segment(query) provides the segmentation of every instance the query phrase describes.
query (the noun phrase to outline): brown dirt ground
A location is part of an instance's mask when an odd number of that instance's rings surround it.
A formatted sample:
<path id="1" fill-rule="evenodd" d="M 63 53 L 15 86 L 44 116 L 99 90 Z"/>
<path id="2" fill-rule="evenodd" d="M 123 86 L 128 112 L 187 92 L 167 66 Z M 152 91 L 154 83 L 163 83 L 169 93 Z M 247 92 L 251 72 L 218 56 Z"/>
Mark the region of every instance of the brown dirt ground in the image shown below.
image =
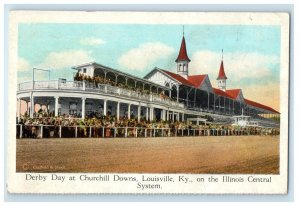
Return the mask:
<path id="1" fill-rule="evenodd" d="M 239 136 L 237 137 L 182 137 L 148 138 L 86 138 L 54 139 L 17 139 L 17 172 L 102 172 L 125 173 L 184 173 L 245 174 L 279 174 L 279 136 Z"/>

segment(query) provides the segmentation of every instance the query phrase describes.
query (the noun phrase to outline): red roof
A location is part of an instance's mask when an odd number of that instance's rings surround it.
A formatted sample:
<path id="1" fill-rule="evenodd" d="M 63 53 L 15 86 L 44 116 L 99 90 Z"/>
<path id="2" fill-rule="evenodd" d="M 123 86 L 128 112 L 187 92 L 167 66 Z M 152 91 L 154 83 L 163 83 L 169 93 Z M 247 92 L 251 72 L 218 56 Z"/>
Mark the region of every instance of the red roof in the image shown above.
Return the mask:
<path id="1" fill-rule="evenodd" d="M 201 86 L 205 79 L 207 75 L 191 75 L 193 76 L 188 76 L 188 81 L 192 83 L 195 87 L 199 88 Z"/>
<path id="2" fill-rule="evenodd" d="M 182 61 L 186 61 L 190 62 L 190 58 L 189 60 L 186 49 L 186 45 L 184 36 L 183 36 L 180 49 L 178 56 L 175 62 Z"/>
<path id="3" fill-rule="evenodd" d="M 233 89 L 229 90 L 226 90 L 226 93 L 230 96 L 235 99 L 237 98 L 241 91 L 241 89 Z"/>
<path id="4" fill-rule="evenodd" d="M 234 99 L 234 98 L 222 90 L 215 88 L 213 88 L 214 93 L 218 95 L 232 99 Z"/>
<path id="5" fill-rule="evenodd" d="M 256 102 L 246 99 L 245 98 L 245 102 L 250 105 L 256 107 L 270 111 L 274 112 L 279 114 L 279 112 L 270 107 Z"/>
<path id="6" fill-rule="evenodd" d="M 174 73 L 166 70 L 160 69 L 168 75 L 175 79 L 181 83 L 185 85 L 194 87 L 194 84 L 189 81 L 181 76 L 182 75 L 176 74 Z"/>
<path id="7" fill-rule="evenodd" d="M 222 59 L 221 63 L 218 76 L 217 80 L 222 79 L 227 79 L 224 69 L 223 61 Z"/>
<path id="8" fill-rule="evenodd" d="M 164 72 L 168 75 L 175 79 L 181 83 L 188 86 L 199 88 L 203 83 L 207 75 L 194 75 L 188 76 L 188 79 L 186 79 L 180 75 L 166 70 L 160 69 L 160 70 Z"/>

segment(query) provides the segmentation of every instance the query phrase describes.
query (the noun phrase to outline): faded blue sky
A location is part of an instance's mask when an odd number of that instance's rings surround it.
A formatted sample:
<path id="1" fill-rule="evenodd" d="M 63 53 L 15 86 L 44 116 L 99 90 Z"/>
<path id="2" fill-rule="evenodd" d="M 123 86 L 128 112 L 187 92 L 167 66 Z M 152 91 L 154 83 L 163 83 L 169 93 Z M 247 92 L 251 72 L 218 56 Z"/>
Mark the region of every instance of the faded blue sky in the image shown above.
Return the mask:
<path id="1" fill-rule="evenodd" d="M 18 53 L 19 58 L 18 67 L 18 82 L 32 80 L 32 67 L 51 69 L 52 80 L 61 77 L 72 79 L 73 71 L 70 67 L 92 61 L 142 77 L 149 72 L 155 66 L 172 71 L 175 69 L 175 60 L 178 54 L 182 36 L 182 25 L 142 25 L 136 24 L 132 25 L 106 24 L 43 24 L 19 24 Z M 211 82 L 214 86 L 221 59 L 221 50 L 224 49 L 224 61 L 225 69 L 228 79 L 228 86 L 232 88 L 244 88 L 244 96 L 248 91 L 248 96 L 255 97 L 255 91 L 260 88 L 270 88 L 275 86 L 277 91 L 279 86 L 280 46 L 280 26 L 216 25 L 185 25 L 185 35 L 188 53 L 191 60 L 190 69 L 190 74 L 209 74 Z M 47 76 L 41 73 L 36 77 L 43 79 Z M 280 94 L 274 90 L 272 94 L 276 96 Z"/>

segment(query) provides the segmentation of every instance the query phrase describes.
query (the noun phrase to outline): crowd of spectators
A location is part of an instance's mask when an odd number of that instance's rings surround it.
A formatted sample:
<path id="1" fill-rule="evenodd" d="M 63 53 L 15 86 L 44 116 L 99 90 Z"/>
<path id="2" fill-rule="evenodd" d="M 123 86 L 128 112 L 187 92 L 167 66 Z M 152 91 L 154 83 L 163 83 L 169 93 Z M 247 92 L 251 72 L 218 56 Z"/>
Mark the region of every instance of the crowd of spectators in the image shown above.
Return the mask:
<path id="1" fill-rule="evenodd" d="M 138 87 L 136 87 L 133 85 L 124 84 L 120 82 L 118 83 L 115 82 L 117 81 L 113 81 L 108 78 L 104 78 L 100 76 L 91 77 L 86 75 L 81 74 L 77 72 L 74 78 L 74 81 L 86 81 L 95 84 L 96 87 L 99 84 L 106 84 L 119 87 L 122 88 L 134 91 L 141 94 L 150 94 L 151 92 L 150 90 L 146 89 L 143 90 L 142 88 Z M 173 99 L 167 95 L 165 95 L 163 91 L 162 91 L 158 94 L 160 98 L 165 99 L 176 100 L 174 99 Z"/>

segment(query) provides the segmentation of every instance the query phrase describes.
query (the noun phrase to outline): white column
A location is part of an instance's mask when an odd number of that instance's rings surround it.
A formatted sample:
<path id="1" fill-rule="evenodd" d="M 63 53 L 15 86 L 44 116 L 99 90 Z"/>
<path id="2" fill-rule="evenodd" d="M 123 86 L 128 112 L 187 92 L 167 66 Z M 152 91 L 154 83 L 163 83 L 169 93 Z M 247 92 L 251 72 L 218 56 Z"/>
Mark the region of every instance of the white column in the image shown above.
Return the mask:
<path id="1" fill-rule="evenodd" d="M 150 121 L 153 121 L 154 117 L 154 108 L 152 107 L 150 107 Z"/>
<path id="2" fill-rule="evenodd" d="M 86 118 L 85 117 L 85 102 L 86 98 L 82 98 L 82 119 Z"/>
<path id="3" fill-rule="evenodd" d="M 148 109 L 150 108 L 146 107 L 146 119 L 148 122 L 149 118 L 149 110 Z"/>
<path id="4" fill-rule="evenodd" d="M 141 106 L 139 104 L 138 109 L 138 123 L 140 120 L 141 110 Z"/>
<path id="5" fill-rule="evenodd" d="M 184 122 L 184 113 L 182 113 L 182 122 Z"/>
<path id="6" fill-rule="evenodd" d="M 177 103 L 179 100 L 179 85 L 177 85 Z"/>
<path id="7" fill-rule="evenodd" d="M 17 113 L 18 123 L 20 121 L 20 117 L 21 103 L 21 99 L 19 98 L 17 98 L 18 105 L 17 106 Z"/>
<path id="8" fill-rule="evenodd" d="M 106 116 L 107 114 L 107 100 L 104 99 L 103 110 L 103 115 Z"/>
<path id="9" fill-rule="evenodd" d="M 166 119 L 166 110 L 162 109 L 162 120 L 165 121 Z"/>
<path id="10" fill-rule="evenodd" d="M 116 115 L 117 120 L 119 120 L 120 110 L 120 102 L 117 102 Z"/>
<path id="11" fill-rule="evenodd" d="M 31 92 L 30 101 L 30 118 L 33 118 L 34 110 L 34 97 L 32 93 Z"/>
<path id="12" fill-rule="evenodd" d="M 172 112 L 172 120 L 174 123 L 174 116 L 175 112 L 173 110 Z"/>
<path id="13" fill-rule="evenodd" d="M 85 80 L 81 81 L 83 82 L 83 85 L 82 89 L 85 90 L 86 88 L 86 81 Z"/>
<path id="14" fill-rule="evenodd" d="M 58 116 L 58 103 L 59 97 L 57 96 L 53 97 L 55 98 L 55 116 Z"/>
<path id="15" fill-rule="evenodd" d="M 167 110 L 167 121 L 169 121 L 169 110 Z"/>
<path id="16" fill-rule="evenodd" d="M 131 115 L 131 104 L 128 104 L 128 119 L 132 118 L 130 117 Z"/>

